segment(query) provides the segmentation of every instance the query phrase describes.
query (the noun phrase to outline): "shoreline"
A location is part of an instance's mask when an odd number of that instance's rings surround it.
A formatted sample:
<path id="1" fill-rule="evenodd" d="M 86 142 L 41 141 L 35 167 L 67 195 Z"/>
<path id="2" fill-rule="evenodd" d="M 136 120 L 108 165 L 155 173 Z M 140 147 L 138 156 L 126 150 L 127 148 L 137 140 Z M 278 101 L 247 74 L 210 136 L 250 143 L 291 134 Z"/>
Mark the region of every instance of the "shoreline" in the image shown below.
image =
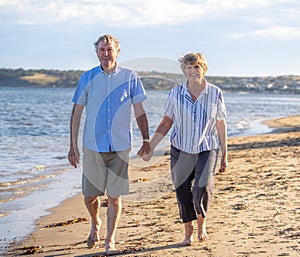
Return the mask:
<path id="1" fill-rule="evenodd" d="M 203 243 L 196 243 L 189 247 L 180 247 L 179 244 L 182 240 L 183 226 L 179 218 L 169 170 L 168 155 L 161 156 L 148 167 L 142 167 L 137 164 L 130 167 L 131 195 L 123 200 L 123 211 L 116 238 L 118 247 L 124 251 L 123 256 L 197 256 L 201 254 L 208 256 L 279 256 L 299 256 L 300 228 L 296 221 L 297 211 L 296 204 L 299 197 L 299 170 L 299 146 L 300 134 L 299 127 L 300 116 L 294 116 L 263 122 L 272 128 L 277 125 L 271 133 L 252 136 L 244 136 L 228 139 L 229 155 L 229 168 L 224 174 L 217 174 L 215 178 L 215 192 L 209 212 L 207 228 L 210 239 Z M 76 256 L 104 256 L 103 239 L 98 249 L 87 249 L 85 242 L 89 232 L 89 216 L 83 204 L 83 198 L 80 194 L 64 201 L 60 205 L 49 210 L 51 214 L 43 217 L 37 221 L 35 230 L 26 239 L 11 246 L 7 251 L 6 256 L 21 254 L 29 250 L 44 251 L 34 256 L 51 256 L 55 255 Z M 100 234 L 103 238 L 106 228 L 106 207 L 102 207 L 100 212 L 104 224 Z M 59 222 L 66 222 L 65 225 L 58 225 Z M 23 248 L 33 246 L 37 248 Z"/>

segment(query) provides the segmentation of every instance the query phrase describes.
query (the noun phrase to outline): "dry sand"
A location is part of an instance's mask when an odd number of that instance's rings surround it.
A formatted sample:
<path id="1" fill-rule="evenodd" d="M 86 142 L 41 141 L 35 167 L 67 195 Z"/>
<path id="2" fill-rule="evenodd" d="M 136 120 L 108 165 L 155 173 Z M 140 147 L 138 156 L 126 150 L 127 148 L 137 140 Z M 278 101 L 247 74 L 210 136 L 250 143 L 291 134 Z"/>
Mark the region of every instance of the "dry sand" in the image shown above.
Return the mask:
<path id="1" fill-rule="evenodd" d="M 228 143 L 229 149 L 229 166 L 226 172 L 215 176 L 215 188 L 214 197 L 209 212 L 207 228 L 209 236 L 209 240 L 202 243 L 197 242 L 189 247 L 181 247 L 180 243 L 183 238 L 183 225 L 179 218 L 177 205 L 170 178 L 169 163 L 169 156 L 166 154 L 151 166 L 142 168 L 137 165 L 130 166 L 131 190 L 132 194 L 124 200 L 122 215 L 116 238 L 117 242 L 117 247 L 124 252 L 119 256 L 212 256 L 216 257 L 239 256 L 300 256 L 300 158 L 300 117 L 290 117 L 282 119 L 269 121 L 270 126 L 280 128 L 276 133 L 244 137 L 230 138 Z M 105 256 L 103 240 L 99 247 L 94 249 L 88 249 L 85 242 L 90 230 L 89 216 L 84 206 L 82 194 L 63 202 L 60 206 L 51 210 L 53 214 L 43 217 L 37 222 L 35 231 L 25 240 L 11 246 L 6 256 L 14 256 L 23 254 L 27 252 L 35 252 L 35 256 Z M 103 223 L 101 234 L 104 240 L 106 228 L 106 215 L 105 198 L 101 212 Z"/>

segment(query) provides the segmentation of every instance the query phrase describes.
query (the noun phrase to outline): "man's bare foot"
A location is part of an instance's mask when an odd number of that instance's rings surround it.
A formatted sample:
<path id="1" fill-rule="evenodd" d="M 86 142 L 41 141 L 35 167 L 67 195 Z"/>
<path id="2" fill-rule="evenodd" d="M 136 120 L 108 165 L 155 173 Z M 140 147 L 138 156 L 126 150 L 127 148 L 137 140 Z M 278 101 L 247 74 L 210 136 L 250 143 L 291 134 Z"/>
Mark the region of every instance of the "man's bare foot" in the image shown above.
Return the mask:
<path id="1" fill-rule="evenodd" d="M 95 248 L 98 244 L 100 242 L 100 238 L 99 234 L 100 230 L 100 225 L 92 225 L 92 226 L 89 237 L 88 236 L 87 242 L 87 246 L 90 248 Z"/>
<path id="2" fill-rule="evenodd" d="M 181 242 L 182 246 L 191 246 L 191 245 L 193 241 L 193 234 L 194 230 L 193 223 L 191 222 L 186 222 L 188 223 L 184 223 L 185 229 L 185 237 L 182 243 Z"/>
<path id="3" fill-rule="evenodd" d="M 106 239 L 105 242 L 105 250 L 107 254 L 113 254 L 120 253 L 120 250 L 116 249 L 115 244 L 115 242 L 108 242 Z"/>

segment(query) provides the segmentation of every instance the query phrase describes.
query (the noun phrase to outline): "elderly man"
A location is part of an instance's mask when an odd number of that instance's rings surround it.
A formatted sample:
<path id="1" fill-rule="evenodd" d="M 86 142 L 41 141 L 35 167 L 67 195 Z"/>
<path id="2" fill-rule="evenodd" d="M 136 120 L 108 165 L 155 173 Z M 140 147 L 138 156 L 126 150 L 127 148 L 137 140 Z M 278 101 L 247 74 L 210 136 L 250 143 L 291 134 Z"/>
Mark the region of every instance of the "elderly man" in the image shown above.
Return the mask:
<path id="1" fill-rule="evenodd" d="M 120 51 L 120 45 L 116 38 L 110 35 L 103 35 L 94 44 L 100 64 L 84 73 L 81 77 L 73 97 L 73 108 L 70 123 L 70 148 L 68 156 L 69 162 L 76 168 L 80 157 L 78 146 L 78 134 L 82 112 L 85 106 L 86 115 L 83 136 L 83 165 L 82 190 L 86 207 L 91 217 L 91 230 L 87 242 L 89 248 L 95 247 L 100 239 L 99 233 L 101 224 L 101 220 L 99 216 L 100 202 L 99 197 L 106 193 L 108 198 L 107 221 L 107 233 L 105 241 L 106 252 L 110 253 L 116 251 L 115 244 L 115 235 L 122 208 L 121 195 L 129 194 L 128 169 L 129 152 L 131 147 L 131 131 L 130 127 L 131 107 L 133 105 L 136 120 L 143 139 L 143 144 L 139 152 L 146 153 L 150 152 L 148 128 L 148 121 L 142 103 L 146 98 L 145 90 L 138 76 L 131 70 L 120 67 L 116 61 Z"/>

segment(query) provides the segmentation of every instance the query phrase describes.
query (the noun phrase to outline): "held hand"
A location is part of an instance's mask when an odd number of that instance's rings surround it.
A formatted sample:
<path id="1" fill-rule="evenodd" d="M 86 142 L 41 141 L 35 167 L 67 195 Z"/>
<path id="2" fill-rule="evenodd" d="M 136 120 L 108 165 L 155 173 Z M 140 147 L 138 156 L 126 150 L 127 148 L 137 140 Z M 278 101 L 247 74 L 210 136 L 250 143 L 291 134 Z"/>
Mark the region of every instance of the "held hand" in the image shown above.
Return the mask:
<path id="1" fill-rule="evenodd" d="M 147 162 L 150 161 L 151 157 L 152 159 L 153 154 L 153 150 L 152 150 L 147 154 L 143 154 L 145 155 L 141 156 L 142 159 Z"/>
<path id="2" fill-rule="evenodd" d="M 80 154 L 78 148 L 74 149 L 75 148 L 70 148 L 68 155 L 68 159 L 71 165 L 75 167 L 76 169 L 77 167 L 78 162 L 79 164 Z"/>
<path id="3" fill-rule="evenodd" d="M 137 153 L 140 157 L 151 152 L 151 148 L 149 143 L 148 142 L 144 142 L 142 146 L 138 152 Z"/>

